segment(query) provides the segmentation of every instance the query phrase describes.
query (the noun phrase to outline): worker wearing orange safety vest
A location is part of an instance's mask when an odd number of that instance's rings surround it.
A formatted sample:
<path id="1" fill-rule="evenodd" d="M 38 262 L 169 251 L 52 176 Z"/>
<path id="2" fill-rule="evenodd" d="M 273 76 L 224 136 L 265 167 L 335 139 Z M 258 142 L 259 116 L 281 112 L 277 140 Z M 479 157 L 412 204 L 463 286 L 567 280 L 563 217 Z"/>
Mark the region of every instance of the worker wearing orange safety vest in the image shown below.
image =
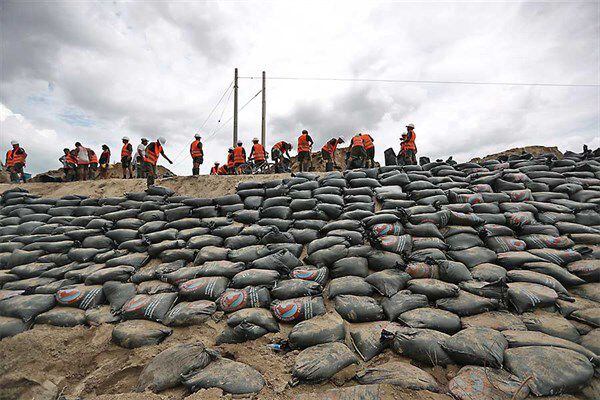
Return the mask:
<path id="1" fill-rule="evenodd" d="M 339 137 L 340 138 L 332 138 L 323 146 L 321 150 L 321 154 L 322 158 L 326 165 L 326 171 L 328 172 L 333 170 L 333 168 L 336 164 L 334 155 L 338 145 L 344 142 L 343 138 Z"/>
<path id="2" fill-rule="evenodd" d="M 364 146 L 364 141 L 361 134 L 357 134 L 352 137 L 350 149 L 349 156 L 347 160 L 347 169 L 362 168 L 364 167 L 366 156 L 366 152 Z"/>
<path id="3" fill-rule="evenodd" d="M 146 175 L 147 179 L 147 185 L 150 186 L 154 184 L 157 173 L 156 167 L 159 156 L 162 155 L 171 165 L 172 161 L 164 154 L 163 146 L 166 142 L 166 139 L 164 137 L 160 137 L 155 141 L 150 143 L 146 148 L 144 160 L 144 171 Z"/>
<path id="4" fill-rule="evenodd" d="M 9 173 L 10 173 L 11 181 L 16 182 L 21 178 L 22 182 L 27 182 L 24 173 L 24 168 L 27 155 L 24 149 L 20 147 L 18 141 L 11 141 L 12 149 L 7 152 L 6 157 L 6 167 Z"/>
<path id="5" fill-rule="evenodd" d="M 132 169 L 132 158 L 133 150 L 129 137 L 125 136 L 122 138 L 123 146 L 121 152 L 121 163 L 123 174 L 123 179 L 133 178 Z"/>
<path id="6" fill-rule="evenodd" d="M 92 180 L 96 178 L 96 174 L 98 169 L 98 158 L 96 154 L 92 149 L 88 149 L 89 165 L 88 175 L 88 179 Z"/>
<path id="7" fill-rule="evenodd" d="M 301 134 L 298 139 L 298 155 L 299 171 L 302 172 L 310 170 L 311 158 L 311 153 L 313 141 L 309 134 L 307 130 L 303 130 Z"/>
<path id="8" fill-rule="evenodd" d="M 230 147 L 228 150 L 227 160 L 226 167 L 229 175 L 234 173 L 234 151 L 233 147 Z"/>
<path id="9" fill-rule="evenodd" d="M 200 167 L 203 162 L 203 149 L 202 144 L 200 140 L 201 138 L 200 134 L 195 134 L 195 140 L 191 143 L 190 148 L 190 154 L 192 158 L 193 162 L 192 175 L 199 175 Z"/>
<path id="10" fill-rule="evenodd" d="M 234 167 L 238 167 L 246 162 L 246 153 L 244 147 L 243 149 L 242 141 L 238 141 L 236 146 L 233 150 L 233 155 Z"/>
<path id="11" fill-rule="evenodd" d="M 214 162 L 214 164 L 210 171 L 210 175 L 216 175 L 218 174 L 219 164 L 221 163 L 217 162 Z"/>
<path id="12" fill-rule="evenodd" d="M 284 141 L 279 141 L 272 147 L 271 152 L 271 157 L 275 165 L 275 172 L 280 173 L 284 172 L 288 172 L 289 168 L 290 160 L 290 156 L 289 151 L 293 148 L 292 144 Z"/>
<path id="13" fill-rule="evenodd" d="M 259 143 L 259 139 L 254 137 L 253 141 L 253 145 L 249 156 L 250 159 L 253 159 L 256 165 L 262 165 L 266 160 L 267 154 L 263 145 Z"/>
<path id="14" fill-rule="evenodd" d="M 217 170 L 217 175 L 227 175 L 228 173 L 227 167 L 222 165 Z"/>
<path id="15" fill-rule="evenodd" d="M 80 142 L 75 142 L 75 149 L 72 151 L 77 160 L 77 172 L 79 180 L 84 181 L 88 179 L 89 175 L 89 170 L 90 158 L 89 149 L 83 146 Z"/>
<path id="16" fill-rule="evenodd" d="M 414 124 L 411 123 L 406 126 L 407 130 L 407 133 L 402 135 L 401 150 L 401 154 L 404 159 L 406 165 L 417 165 L 416 155 L 417 151 L 416 142 L 416 134 L 414 130 Z"/>
<path id="17" fill-rule="evenodd" d="M 65 177 L 65 181 L 71 181 L 75 180 L 76 176 L 77 161 L 76 159 L 68 148 L 63 148 L 64 155 L 59 158 L 59 160 L 63 166 L 63 170 Z"/>
<path id="18" fill-rule="evenodd" d="M 364 132 L 361 136 L 365 150 L 366 154 L 365 163 L 365 168 L 373 168 L 375 165 L 374 159 L 375 153 L 374 140 L 371 135 Z"/>

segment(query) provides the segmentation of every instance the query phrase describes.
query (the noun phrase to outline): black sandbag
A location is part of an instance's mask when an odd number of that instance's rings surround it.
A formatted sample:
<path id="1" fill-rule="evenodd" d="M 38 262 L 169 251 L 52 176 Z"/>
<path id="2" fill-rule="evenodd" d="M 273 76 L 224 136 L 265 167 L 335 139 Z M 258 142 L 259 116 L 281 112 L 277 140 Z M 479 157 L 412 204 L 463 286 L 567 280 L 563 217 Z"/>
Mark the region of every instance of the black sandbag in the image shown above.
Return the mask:
<path id="1" fill-rule="evenodd" d="M 381 331 L 381 340 L 391 342 L 391 345 L 395 352 L 425 365 L 431 365 L 431 366 L 452 364 L 452 360 L 442 347 L 442 345 L 450 336 L 442 332 L 430 329 L 418 329 L 407 327 L 393 327 L 389 326 Z"/>
<path id="2" fill-rule="evenodd" d="M 456 251 L 465 250 L 473 247 L 480 246 L 484 246 L 483 241 L 477 236 L 473 234 L 467 233 L 459 233 L 446 238 L 445 241 L 451 251 Z"/>
<path id="3" fill-rule="evenodd" d="M 593 366 L 586 357 L 572 350 L 557 347 L 535 346 L 526 346 L 507 349 L 504 356 L 506 368 L 523 380 L 527 379 L 527 384 L 533 394 L 537 396 L 545 396 L 560 393 L 576 392 L 588 384 L 594 374 Z"/>
<path id="4" fill-rule="evenodd" d="M 502 333 L 492 329 L 480 327 L 471 327 L 463 330 L 457 333 L 442 343 L 442 347 L 453 360 L 460 364 L 467 364 L 485 366 L 490 366 L 496 368 L 502 367 L 503 363 L 504 351 L 508 347 L 508 343 Z"/>
<path id="5" fill-rule="evenodd" d="M 436 307 L 443 310 L 449 311 L 461 317 L 479 314 L 488 311 L 497 309 L 499 305 L 498 300 L 484 297 L 473 294 L 466 291 L 462 290 L 457 297 L 447 298 L 440 299 L 436 301 Z"/>
<path id="6" fill-rule="evenodd" d="M 208 246 L 199 250 L 194 260 L 194 265 L 200 265 L 206 262 L 211 261 L 218 261 L 227 260 L 230 252 L 230 249 L 212 246 Z"/>
<path id="7" fill-rule="evenodd" d="M 163 341 L 166 337 L 172 333 L 172 329 L 156 322 L 140 320 L 134 320 L 132 321 L 124 321 L 115 326 L 112 333 L 112 341 L 122 347 L 131 349 L 144 346 L 155 345 Z"/>
<path id="8" fill-rule="evenodd" d="M 293 269 L 290 273 L 290 278 L 301 279 L 317 282 L 323 286 L 327 280 L 329 275 L 329 270 L 325 267 L 318 268 L 310 266 L 300 266 Z"/>
<path id="9" fill-rule="evenodd" d="M 238 273 L 232 278 L 231 287 L 241 289 L 247 286 L 263 286 L 272 288 L 280 277 L 280 273 L 275 270 L 253 269 L 247 269 Z"/>
<path id="10" fill-rule="evenodd" d="M 183 326 L 200 325 L 206 321 L 216 312 L 217 308 L 216 303 L 208 300 L 197 300 L 199 301 L 187 302 L 181 302 L 175 305 L 166 315 L 163 322 L 168 326 Z"/>
<path id="11" fill-rule="evenodd" d="M 433 376 L 417 367 L 407 363 L 396 361 L 389 361 L 389 362 L 375 366 L 370 367 L 358 372 L 356 378 L 359 383 L 364 385 L 373 384 L 389 384 L 396 387 L 414 390 L 425 390 L 437 392 L 441 389 Z"/>
<path id="12" fill-rule="evenodd" d="M 11 337 L 27 330 L 29 325 L 24 322 L 19 318 L 15 318 L 5 317 L 0 316 L 0 340 L 9 337 Z"/>
<path id="13" fill-rule="evenodd" d="M 242 363 L 219 357 L 213 355 L 214 361 L 210 362 L 206 367 L 199 369 L 193 370 L 188 373 L 181 376 L 183 383 L 190 392 L 195 392 L 201 389 L 219 388 L 224 392 L 236 395 L 243 394 L 257 393 L 264 387 L 265 383 L 264 379 L 260 373 L 248 365 Z"/>
<path id="14" fill-rule="evenodd" d="M 405 288 L 406 284 L 411 278 L 411 276 L 405 272 L 394 269 L 388 269 L 377 272 L 371 274 L 365 278 L 365 281 L 374 287 L 382 296 L 389 297 L 393 296 L 399 291 Z"/>
<path id="15" fill-rule="evenodd" d="M 111 311 L 118 313 L 124 304 L 132 298 L 137 294 L 135 285 L 132 283 L 125 283 L 110 281 L 103 284 L 102 288 L 105 296 L 107 300 L 111 307 Z"/>
<path id="16" fill-rule="evenodd" d="M 251 308 L 255 307 L 260 308 L 268 308 L 271 302 L 270 294 L 268 289 L 264 287 L 255 287 L 249 286 L 242 289 L 227 289 L 220 297 L 217 302 L 217 304 L 220 310 L 226 312 L 233 312 L 245 308 Z"/>
<path id="17" fill-rule="evenodd" d="M 197 250 L 193 249 L 168 249 L 170 250 L 165 250 L 160 253 L 160 260 L 165 263 L 180 260 L 185 260 L 191 262 L 195 258 Z"/>
<path id="18" fill-rule="evenodd" d="M 61 289 L 56 292 L 55 296 L 57 303 L 63 306 L 77 307 L 84 310 L 92 308 L 104 303 L 105 299 L 104 293 L 101 285 L 73 285 Z"/>
<path id="19" fill-rule="evenodd" d="M 465 265 L 470 269 L 480 264 L 485 263 L 494 262 L 497 256 L 495 252 L 484 247 L 478 246 L 459 251 L 449 251 L 448 254 L 451 258 L 457 261 L 461 262 Z"/>
<path id="20" fill-rule="evenodd" d="M 271 290 L 271 295 L 274 299 L 281 300 L 285 300 L 300 297 L 321 295 L 323 289 L 321 285 L 315 282 L 301 279 L 287 279 L 285 280 L 281 280 L 275 284 L 275 285 Z"/>
<path id="21" fill-rule="evenodd" d="M 229 284 L 229 279 L 221 276 L 212 276 L 210 277 L 202 277 L 189 280 L 179 284 L 178 292 L 184 298 L 191 301 L 198 300 L 217 300 L 227 288 Z"/>
<path id="22" fill-rule="evenodd" d="M 558 293 L 569 297 L 569 293 L 559 281 L 552 277 L 538 272 L 526 270 L 512 270 L 507 272 L 507 277 L 510 281 L 515 282 L 525 282 L 534 283 L 549 287 Z"/>
<path id="23" fill-rule="evenodd" d="M 327 266 L 331 266 L 336 262 L 345 258 L 348 251 L 347 246 L 343 244 L 339 244 L 324 249 L 318 250 L 314 252 L 307 257 L 305 261 L 310 264 L 320 266 L 322 265 Z"/>
<path id="24" fill-rule="evenodd" d="M 36 316 L 35 319 L 35 324 L 40 324 L 64 327 L 72 327 L 85 324 L 86 320 L 84 310 L 67 307 L 56 307 L 52 309 Z"/>
<path id="25" fill-rule="evenodd" d="M 135 271 L 134 267 L 128 266 L 118 266 L 120 267 L 102 268 L 87 275 L 84 280 L 85 284 L 88 285 L 102 284 L 108 281 L 116 281 L 123 282 L 128 281 L 130 277 Z"/>
<path id="26" fill-rule="evenodd" d="M 365 258 L 361 257 L 348 257 L 337 260 L 333 263 L 329 269 L 332 278 L 338 278 L 347 276 L 351 276 L 366 277 L 368 274 L 368 262 Z M 325 249 L 320 251 L 326 251 Z"/>
<path id="27" fill-rule="evenodd" d="M 460 330 L 461 328 L 460 318 L 456 315 L 448 311 L 430 308 L 418 308 L 402 313 L 398 318 L 398 320 L 405 325 L 414 328 L 423 328 L 437 330 L 445 333 L 452 334 Z"/>
<path id="28" fill-rule="evenodd" d="M 0 301 L 0 316 L 7 317 L 19 318 L 26 323 L 32 321 L 36 316 L 53 308 L 55 304 L 55 300 L 53 295 L 45 294 L 34 294 L 30 295 L 17 295 L 7 298 L 6 297 Z"/>
<path id="29" fill-rule="evenodd" d="M 408 282 L 408 289 L 413 293 L 426 295 L 428 299 L 433 300 L 449 297 L 454 297 L 458 296 L 459 290 L 458 286 L 436 279 L 426 279 L 413 279 Z"/>
<path id="30" fill-rule="evenodd" d="M 546 249 L 533 249 L 529 250 L 529 253 L 542 258 L 547 261 L 555 263 L 561 266 L 565 266 L 570 263 L 577 261 L 582 260 L 582 254 L 574 249 L 561 250 L 557 249 L 544 248 Z"/>
<path id="31" fill-rule="evenodd" d="M 508 299 L 510 303 L 518 313 L 522 313 L 536 307 L 545 307 L 554 305 L 559 295 L 554 290 L 542 285 L 524 282 L 514 282 L 508 284 Z"/>
<path id="32" fill-rule="evenodd" d="M 124 319 L 145 319 L 159 322 L 163 321 L 167 313 L 174 304 L 177 299 L 178 295 L 177 293 L 158 293 L 160 294 L 150 295 L 141 294 L 137 295 L 125 303 L 121 310 Z"/>
<path id="33" fill-rule="evenodd" d="M 18 249 L 11 253 L 10 257 L 8 258 L 6 266 L 12 268 L 20 265 L 32 263 L 37 261 L 40 256 L 44 255 L 44 251 L 40 250 L 27 251 Z"/>
<path id="34" fill-rule="evenodd" d="M 296 256 L 286 249 L 283 249 L 272 254 L 253 260 L 251 264 L 251 268 L 262 269 L 275 270 L 283 274 L 288 274 L 294 268 L 301 265 L 301 261 Z"/>
<path id="35" fill-rule="evenodd" d="M 177 239 L 178 230 L 174 228 L 170 228 L 166 229 L 162 229 L 157 231 L 151 232 L 144 234 L 143 238 L 150 243 L 157 243 L 161 242 L 165 240 L 173 240 Z"/>
<path id="36" fill-rule="evenodd" d="M 350 322 L 364 322 L 375 321 L 384 319 L 383 309 L 376 300 L 370 297 L 349 295 L 340 295 L 335 298 L 335 309 L 344 319 Z"/>
<path id="37" fill-rule="evenodd" d="M 581 339 L 579 332 L 575 326 L 568 320 L 558 313 L 539 312 L 537 313 L 524 313 L 522 316 L 522 320 L 529 331 L 541 332 L 556 337 L 576 343 L 579 343 Z"/>
<path id="38" fill-rule="evenodd" d="M 169 388 L 174 387 L 180 384 L 181 375 L 186 374 L 193 370 L 205 368 L 212 360 L 209 351 L 207 351 L 202 343 L 190 343 L 186 344 L 178 344 L 164 350 L 153 358 L 143 369 L 138 379 L 137 390 L 143 391 L 148 389 L 153 392 L 159 392 Z"/>
<path id="39" fill-rule="evenodd" d="M 280 300 L 275 300 L 271 305 L 271 310 L 274 316 L 280 321 L 287 323 L 294 323 L 309 319 L 319 315 L 325 314 L 326 310 L 322 297 L 300 297 L 302 298 L 297 298 L 279 301 Z"/>
<path id="40" fill-rule="evenodd" d="M 412 250 L 412 237 L 406 234 L 405 235 L 397 236 L 388 235 L 377 238 L 376 241 L 378 247 L 384 251 L 392 252 L 398 254 L 410 254 Z"/>
<path id="41" fill-rule="evenodd" d="M 529 396 L 529 388 L 517 377 L 501 369 L 494 369 L 485 367 L 469 366 L 464 366 L 458 373 L 448 384 L 449 391 L 453 396 L 459 400 L 478 400 L 501 399 L 522 400 Z"/>
<path id="42" fill-rule="evenodd" d="M 290 347 L 303 349 L 320 344 L 331 342 L 343 342 L 345 337 L 345 329 L 344 322 L 338 315 L 331 313 L 317 316 L 307 320 L 299 322 L 293 327 L 288 336 L 288 340 Z"/>
<path id="43" fill-rule="evenodd" d="M 381 302 L 384 312 L 388 320 L 393 321 L 401 314 L 407 311 L 428 306 L 428 300 L 426 296 L 421 294 L 414 294 L 407 290 L 403 290 L 388 298 L 384 298 Z"/>
<path id="44" fill-rule="evenodd" d="M 332 377 L 338 372 L 352 364 L 357 363 L 358 359 L 350 349 L 345 344 L 337 342 L 316 345 L 308 348 L 299 353 L 296 358 L 295 364 L 292 370 L 292 383 L 303 382 L 319 382 L 324 381 Z"/>
<path id="45" fill-rule="evenodd" d="M 18 276 L 21 278 L 30 278 L 40 276 L 45 272 L 55 267 L 54 263 L 45 263 L 35 262 L 33 263 L 25 264 L 14 267 L 10 269 L 10 273 Z"/>
<path id="46" fill-rule="evenodd" d="M 387 269 L 396 269 L 401 267 L 405 265 L 403 257 L 399 254 L 390 252 L 382 251 L 371 251 L 367 256 L 368 265 L 369 269 L 376 271 L 381 271 Z"/>

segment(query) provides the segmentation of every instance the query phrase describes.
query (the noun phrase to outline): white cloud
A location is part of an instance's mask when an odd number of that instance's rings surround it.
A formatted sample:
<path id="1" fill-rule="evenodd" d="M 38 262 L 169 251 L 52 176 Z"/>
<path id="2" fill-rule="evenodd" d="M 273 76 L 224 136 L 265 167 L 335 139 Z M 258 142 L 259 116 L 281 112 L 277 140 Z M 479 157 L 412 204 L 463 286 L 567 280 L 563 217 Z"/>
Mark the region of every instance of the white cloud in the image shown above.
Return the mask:
<path id="1" fill-rule="evenodd" d="M 46 148 L 29 167 L 35 172 L 57 167 L 61 149 L 79 140 L 95 148 L 106 142 L 117 154 L 123 134 L 137 142 L 141 136 L 167 136 L 166 153 L 176 159 L 175 172 L 186 175 L 192 170 L 187 148 L 197 130 L 232 79 L 233 67 L 239 67 L 241 76 L 258 75 L 265 69 L 268 76 L 298 76 L 535 82 L 598 83 L 600 36 L 597 2 L 571 2 L 441 3 L 334 1 L 327 2 L 85 3 L 4 2 L 0 6 L 1 45 L 0 102 L 15 113 L 1 122 L 2 131 L 28 138 L 34 132 L 54 132 L 53 148 Z M 396 144 L 406 122 L 416 123 L 420 155 L 463 159 L 521 145 L 551 145 L 578 150 L 584 142 L 600 147 L 599 88 L 564 88 L 296 81 L 270 80 L 267 87 L 268 132 L 269 144 L 286 137 L 294 141 L 301 127 L 308 127 L 319 140 L 364 129 L 375 134 L 379 158 L 387 146 Z M 231 122 L 214 134 L 220 115 L 225 122 L 231 115 L 231 97 L 223 109 L 220 105 L 202 130 L 207 139 L 205 173 L 214 160 L 223 161 L 231 139 Z M 260 132 L 260 95 L 240 113 L 239 135 L 246 143 Z M 260 89 L 260 80 L 240 80 L 240 106 Z M 30 153 L 38 149 L 32 141 Z"/>

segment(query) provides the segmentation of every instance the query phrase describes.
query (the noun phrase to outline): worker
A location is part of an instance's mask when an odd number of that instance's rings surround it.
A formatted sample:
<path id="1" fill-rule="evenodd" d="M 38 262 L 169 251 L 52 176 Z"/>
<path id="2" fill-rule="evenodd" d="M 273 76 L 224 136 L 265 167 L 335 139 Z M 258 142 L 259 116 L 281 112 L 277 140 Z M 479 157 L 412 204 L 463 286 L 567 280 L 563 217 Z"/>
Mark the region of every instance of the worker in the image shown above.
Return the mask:
<path id="1" fill-rule="evenodd" d="M 164 154 L 163 146 L 166 142 L 166 138 L 160 136 L 157 140 L 149 144 L 148 145 L 145 150 L 144 166 L 147 182 L 148 187 L 154 184 L 157 173 L 156 167 L 159 156 L 161 155 L 172 165 L 172 161 Z"/>
<path id="2" fill-rule="evenodd" d="M 271 157 L 275 165 L 275 172 L 281 173 L 284 172 L 289 172 L 290 158 L 291 158 L 289 152 L 293 148 L 292 144 L 284 141 L 280 141 L 273 146 L 271 150 Z"/>
<path id="3" fill-rule="evenodd" d="M 64 154 L 59 159 L 63 166 L 63 172 L 65 176 L 65 181 L 75 181 L 76 177 L 77 160 L 76 159 L 68 148 L 63 149 Z"/>
<path id="4" fill-rule="evenodd" d="M 307 130 L 303 130 L 301 134 L 298 139 L 298 155 L 299 171 L 302 172 L 310 170 L 311 158 L 311 153 L 313 141 L 309 134 Z"/>
<path id="5" fill-rule="evenodd" d="M 263 145 L 259 143 L 259 139 L 254 137 L 253 141 L 253 145 L 249 156 L 250 159 L 253 159 L 256 166 L 260 166 L 266 162 L 266 160 L 267 154 Z"/>
<path id="6" fill-rule="evenodd" d="M 110 161 L 110 155 L 111 155 L 109 147 L 105 144 L 102 145 L 102 150 L 103 150 L 100 156 L 99 163 L 99 177 L 102 179 L 107 179 L 108 177 L 108 172 Z"/>
<path id="7" fill-rule="evenodd" d="M 234 151 L 233 147 L 230 147 L 228 150 L 227 161 L 226 166 L 228 174 L 233 174 L 234 172 Z"/>
<path id="8" fill-rule="evenodd" d="M 7 152 L 6 157 L 6 166 L 7 170 L 10 174 L 10 178 L 12 182 L 18 182 L 19 178 L 20 178 L 24 184 L 26 181 L 24 170 L 27 154 L 23 148 L 19 146 L 19 142 L 15 140 L 11 141 L 12 149 Z"/>
<path id="9" fill-rule="evenodd" d="M 214 162 L 214 164 L 210 171 L 210 175 L 217 175 L 217 172 L 219 168 L 219 162 Z"/>
<path id="10" fill-rule="evenodd" d="M 325 163 L 327 172 L 332 171 L 335 165 L 336 167 L 335 156 L 335 152 L 339 144 L 344 143 L 344 139 L 340 137 L 338 138 L 332 138 L 323 146 L 321 150 L 321 154 L 322 158 Z"/>
<path id="11" fill-rule="evenodd" d="M 346 169 L 364 168 L 366 157 L 366 152 L 364 146 L 364 142 L 361 134 L 357 134 L 351 138 L 351 143 L 350 148 L 347 154 L 347 164 Z"/>
<path id="12" fill-rule="evenodd" d="M 218 167 L 217 171 L 217 175 L 227 175 L 228 173 L 227 167 L 224 165 L 222 165 Z"/>
<path id="13" fill-rule="evenodd" d="M 122 138 L 123 146 L 121 152 L 121 160 L 123 175 L 123 179 L 132 178 L 132 157 L 133 151 L 131 143 L 129 143 L 129 137 L 125 136 Z"/>
<path id="14" fill-rule="evenodd" d="M 363 143 L 366 155 L 365 160 L 365 168 L 375 168 L 375 163 L 374 159 L 375 155 L 374 139 L 371 135 L 367 133 L 363 133 L 361 136 Z"/>
<path id="15" fill-rule="evenodd" d="M 236 169 L 241 165 L 245 163 L 246 161 L 246 154 L 242 141 L 238 141 L 236 146 L 233 151 L 234 167 Z"/>
<path id="16" fill-rule="evenodd" d="M 405 164 L 410 165 L 416 165 L 417 163 L 416 157 L 417 149 L 415 141 L 416 141 L 416 134 L 414 130 L 414 124 L 411 123 L 406 126 L 408 132 L 402 136 L 403 138 L 401 145 L 401 154 L 403 154 L 405 160 Z"/>
<path id="17" fill-rule="evenodd" d="M 202 144 L 200 140 L 201 139 L 201 135 L 197 133 L 195 136 L 195 140 L 191 143 L 190 148 L 190 154 L 192 158 L 193 162 L 192 175 L 199 175 L 200 167 L 203 162 L 203 149 Z"/>
<path id="18" fill-rule="evenodd" d="M 78 180 L 84 181 L 88 179 L 90 159 L 89 158 L 89 152 L 87 148 L 83 146 L 80 142 L 76 142 L 75 145 L 74 153 L 73 153 L 77 160 L 77 170 Z"/>
<path id="19" fill-rule="evenodd" d="M 136 169 L 136 178 L 145 178 L 144 169 L 144 160 L 146 147 L 148 144 L 148 138 L 141 138 L 141 143 L 137 147 L 135 156 L 134 160 Z"/>
<path id="20" fill-rule="evenodd" d="M 96 154 L 92 149 L 88 149 L 89 163 L 88 179 L 93 180 L 97 177 L 96 176 L 98 169 L 98 158 Z"/>

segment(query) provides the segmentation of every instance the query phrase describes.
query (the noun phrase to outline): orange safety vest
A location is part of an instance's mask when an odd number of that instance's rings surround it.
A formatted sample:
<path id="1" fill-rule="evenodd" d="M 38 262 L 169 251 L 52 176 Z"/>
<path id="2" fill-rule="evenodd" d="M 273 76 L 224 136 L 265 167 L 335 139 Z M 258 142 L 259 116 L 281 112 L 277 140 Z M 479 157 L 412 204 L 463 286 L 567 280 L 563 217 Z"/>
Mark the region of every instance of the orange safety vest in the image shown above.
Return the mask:
<path id="1" fill-rule="evenodd" d="M 233 167 L 234 165 L 234 153 L 232 152 L 227 154 L 227 166 L 229 167 Z"/>
<path id="2" fill-rule="evenodd" d="M 93 150 L 89 150 L 89 159 L 90 163 L 98 163 L 98 158 L 96 154 Z"/>
<path id="3" fill-rule="evenodd" d="M 403 149 L 408 150 L 417 150 L 415 142 L 416 138 L 416 134 L 414 130 L 413 130 L 411 139 L 404 142 L 403 143 Z"/>
<path id="4" fill-rule="evenodd" d="M 337 147 L 337 140 L 334 145 L 329 142 L 327 142 L 321 149 L 333 156 L 334 153 Z"/>
<path id="5" fill-rule="evenodd" d="M 257 161 L 265 161 L 266 157 L 265 156 L 265 150 L 261 143 L 255 143 L 252 148 L 254 160 Z"/>
<path id="6" fill-rule="evenodd" d="M 217 174 L 220 175 L 227 175 L 228 173 L 228 172 L 225 166 L 220 166 L 217 171 Z"/>
<path id="7" fill-rule="evenodd" d="M 374 148 L 373 140 L 372 140 L 371 136 L 367 134 L 362 134 L 361 137 L 363 141 L 365 149 L 369 149 Z"/>
<path id="8" fill-rule="evenodd" d="M 233 155 L 233 159 L 234 165 L 237 164 L 241 164 L 245 162 L 246 161 L 243 147 L 239 146 L 234 148 Z"/>
<path id="9" fill-rule="evenodd" d="M 354 136 L 351 140 L 351 146 L 352 148 L 357 147 L 364 147 L 362 136 Z"/>
<path id="10" fill-rule="evenodd" d="M 277 149 L 281 151 L 282 152 L 284 151 L 284 147 L 285 141 L 279 141 L 281 142 L 277 142 L 273 147 L 275 149 Z"/>
<path id="11" fill-rule="evenodd" d="M 308 140 L 308 134 L 301 134 L 299 138 L 298 139 L 298 152 L 310 152 L 311 150 L 310 144 Z"/>
<path id="12" fill-rule="evenodd" d="M 158 158 L 163 149 L 160 143 L 157 141 L 158 142 L 154 142 L 154 146 L 155 150 L 153 151 L 152 152 L 151 147 L 149 144 L 146 148 L 146 154 L 144 158 L 144 161 L 148 162 L 153 165 L 156 165 L 157 163 Z"/>
<path id="13" fill-rule="evenodd" d="M 203 156 L 203 151 L 197 147 L 200 142 L 200 140 L 196 140 L 192 142 L 190 146 L 190 153 L 192 158 L 201 157 Z"/>
<path id="14" fill-rule="evenodd" d="M 125 143 L 122 148 L 121 153 L 121 158 L 127 157 L 131 157 L 132 153 L 132 150 L 130 150 L 129 151 L 128 146 L 131 146 L 130 143 Z"/>
<path id="15" fill-rule="evenodd" d="M 77 164 L 77 159 L 73 156 L 71 152 L 69 152 L 66 156 L 66 162 L 69 163 L 73 164 Z"/>
<path id="16" fill-rule="evenodd" d="M 213 166 L 210 171 L 210 175 L 216 175 L 218 170 L 216 166 Z"/>
<path id="17" fill-rule="evenodd" d="M 25 165 L 25 162 L 27 155 L 23 149 L 19 147 L 16 149 L 12 149 L 7 152 L 6 159 L 6 166 L 8 167 L 13 166 L 17 163 L 22 163 L 20 164 Z M 16 151 L 20 149 L 24 151 L 22 154 L 17 154 Z"/>

